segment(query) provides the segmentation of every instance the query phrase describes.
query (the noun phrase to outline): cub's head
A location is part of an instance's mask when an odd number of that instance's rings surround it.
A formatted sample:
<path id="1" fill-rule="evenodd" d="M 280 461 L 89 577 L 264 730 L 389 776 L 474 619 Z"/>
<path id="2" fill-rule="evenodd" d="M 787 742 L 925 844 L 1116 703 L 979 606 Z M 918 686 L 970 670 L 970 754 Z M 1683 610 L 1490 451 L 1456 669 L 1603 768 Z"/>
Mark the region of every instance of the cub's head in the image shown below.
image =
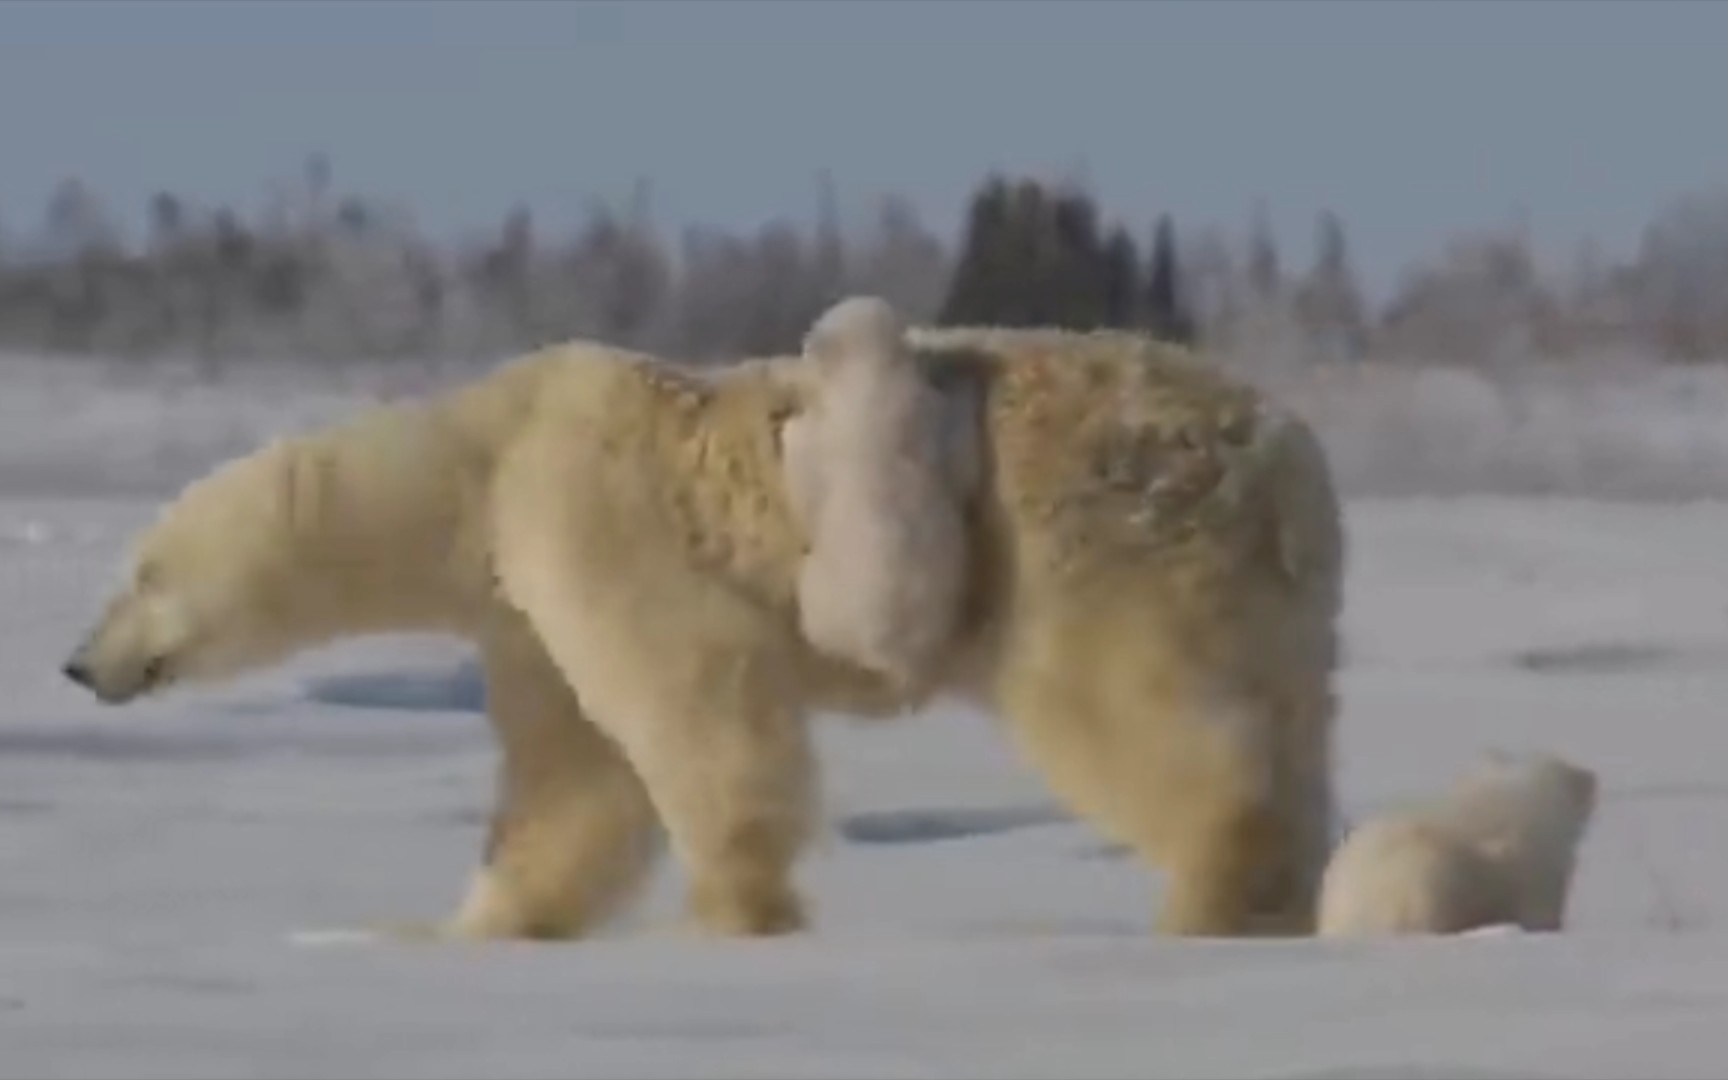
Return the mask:
<path id="1" fill-rule="evenodd" d="M 108 704 L 123 704 L 181 683 L 220 679 L 265 662 L 282 651 L 292 590 L 278 486 L 265 460 L 245 459 L 192 485 L 136 539 L 118 586 L 107 599 L 99 619 L 62 667 L 64 675 Z"/>
<path id="2" fill-rule="evenodd" d="M 819 368 L 830 373 L 864 364 L 866 368 L 884 365 L 899 367 L 914 363 L 905 342 L 905 326 L 897 310 L 885 300 L 872 296 L 852 296 L 836 302 L 818 316 L 805 336 L 803 349 L 806 356 L 814 359 Z"/>
<path id="3" fill-rule="evenodd" d="M 1486 752 L 1464 780 L 1465 791 L 1517 808 L 1535 830 L 1559 843 L 1576 843 L 1588 826 L 1597 803 L 1599 780 L 1594 770 L 1551 753 L 1515 753 L 1497 749 Z"/>

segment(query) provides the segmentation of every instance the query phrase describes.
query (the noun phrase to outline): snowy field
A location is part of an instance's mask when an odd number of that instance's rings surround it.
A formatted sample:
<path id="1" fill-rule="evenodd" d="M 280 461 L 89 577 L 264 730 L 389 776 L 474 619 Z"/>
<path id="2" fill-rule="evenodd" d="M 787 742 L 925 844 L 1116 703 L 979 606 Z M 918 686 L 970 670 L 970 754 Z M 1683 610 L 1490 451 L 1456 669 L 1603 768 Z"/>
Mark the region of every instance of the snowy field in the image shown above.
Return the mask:
<path id="1" fill-rule="evenodd" d="M 114 388 L 111 374 L 54 372 L 16 360 L 0 373 L 0 1077 L 736 1077 L 740 1078 L 1039 1077 L 1720 1078 L 1728 1057 L 1728 502 L 1590 500 L 1582 488 L 1599 465 L 1629 486 L 1618 494 L 1728 494 L 1728 409 L 1651 401 L 1589 424 L 1576 395 L 1535 410 L 1551 428 L 1531 457 L 1488 397 L 1442 406 L 1446 421 L 1404 425 L 1440 456 L 1390 477 L 1388 456 L 1360 450 L 1385 415 L 1334 428 L 1343 473 L 1372 494 L 1353 499 L 1340 785 L 1348 815 L 1435 790 L 1486 745 L 1557 748 L 1599 769 L 1606 788 L 1576 881 L 1573 929 L 1561 935 L 1337 946 L 1312 941 L 1183 943 L 1147 934 L 1159 882 L 1056 810 L 978 714 L 942 711 L 890 727 L 823 724 L 829 833 L 803 869 L 819 923 L 807 937 L 754 943 L 695 943 L 656 932 L 675 911 L 679 881 L 668 867 L 640 921 L 581 945 L 306 948 L 293 934 L 384 918 L 440 915 L 455 901 L 480 849 L 493 758 L 461 646 L 417 639 L 353 643 L 233 685 L 118 711 L 101 709 L 56 674 L 111 575 L 121 545 L 167 484 L 212 455 L 345 407 L 340 394 Z M 1447 429 L 1462 408 L 1475 430 L 1446 458 Z M 1496 477 L 1561 496 L 1483 494 Z M 1384 498 L 1393 479 L 1450 493 Z"/>

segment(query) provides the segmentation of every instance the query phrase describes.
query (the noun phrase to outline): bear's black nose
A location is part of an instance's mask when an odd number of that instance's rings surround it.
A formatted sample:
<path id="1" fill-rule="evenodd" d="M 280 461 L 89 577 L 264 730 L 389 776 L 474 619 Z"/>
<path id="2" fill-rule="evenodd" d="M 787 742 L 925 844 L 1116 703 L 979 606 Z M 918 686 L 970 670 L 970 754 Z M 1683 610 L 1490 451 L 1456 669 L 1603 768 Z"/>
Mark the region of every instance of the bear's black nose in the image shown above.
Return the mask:
<path id="1" fill-rule="evenodd" d="M 87 667 L 79 660 L 75 658 L 66 662 L 62 669 L 63 676 L 73 682 L 87 689 L 90 685 L 90 673 Z"/>

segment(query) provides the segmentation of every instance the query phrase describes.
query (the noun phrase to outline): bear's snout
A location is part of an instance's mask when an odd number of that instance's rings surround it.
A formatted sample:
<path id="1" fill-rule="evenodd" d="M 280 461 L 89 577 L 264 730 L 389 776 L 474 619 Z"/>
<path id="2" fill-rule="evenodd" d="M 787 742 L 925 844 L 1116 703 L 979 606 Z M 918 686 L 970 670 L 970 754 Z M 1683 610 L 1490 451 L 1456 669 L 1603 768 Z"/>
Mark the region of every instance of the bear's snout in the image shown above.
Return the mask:
<path id="1" fill-rule="evenodd" d="M 92 694 L 104 704 L 122 704 L 156 688 L 163 680 L 166 666 L 164 658 L 154 659 L 147 663 L 119 662 L 93 638 L 82 643 L 61 666 L 61 672 L 67 680 Z"/>
<path id="2" fill-rule="evenodd" d="M 79 652 L 66 661 L 61 670 L 63 675 L 72 682 L 88 690 L 92 685 L 92 677 L 89 669 Z"/>

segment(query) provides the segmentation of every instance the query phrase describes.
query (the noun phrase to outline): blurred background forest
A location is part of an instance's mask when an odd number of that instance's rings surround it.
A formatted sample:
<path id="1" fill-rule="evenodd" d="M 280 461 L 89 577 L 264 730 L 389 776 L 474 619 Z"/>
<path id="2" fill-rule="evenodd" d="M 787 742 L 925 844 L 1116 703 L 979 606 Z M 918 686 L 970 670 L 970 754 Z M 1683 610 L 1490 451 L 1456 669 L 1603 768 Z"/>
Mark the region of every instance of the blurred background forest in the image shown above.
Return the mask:
<path id="1" fill-rule="evenodd" d="M 1322 211 L 1304 251 L 1283 252 L 1262 211 L 1250 206 L 1239 223 L 1128 220 L 1101 206 L 1082 184 L 1028 175 L 981 176 L 957 236 L 932 231 L 911 199 L 891 195 L 864 206 L 842 205 L 827 177 L 813 179 L 810 206 L 749 233 L 694 226 L 672 236 L 657 222 L 650 184 L 593 205 L 575 229 L 547 230 L 528 207 L 502 208 L 495 231 L 460 241 L 436 240 L 418 227 L 412 206 L 343 189 L 329 160 L 315 155 L 250 210 L 196 203 L 166 190 L 150 199 L 139 235 L 127 235 L 96 185 L 69 178 L 35 211 L 0 203 L 0 350 L 190 360 L 209 375 L 260 361 L 372 362 L 485 361 L 567 337 L 597 338 L 705 363 L 793 348 L 815 313 L 842 293 L 873 292 L 889 297 L 920 321 L 1136 328 L 1297 371 L 1323 364 L 1490 366 L 1601 357 L 1687 365 L 1728 360 L 1728 191 L 1687 195 L 1654 209 L 1640 243 L 1627 259 L 1611 263 L 1586 245 L 1568 266 L 1541 267 L 1516 226 L 1459 236 L 1406 269 L 1379 305 L 1366 301 L 1352 266 L 1347 215 Z"/>

